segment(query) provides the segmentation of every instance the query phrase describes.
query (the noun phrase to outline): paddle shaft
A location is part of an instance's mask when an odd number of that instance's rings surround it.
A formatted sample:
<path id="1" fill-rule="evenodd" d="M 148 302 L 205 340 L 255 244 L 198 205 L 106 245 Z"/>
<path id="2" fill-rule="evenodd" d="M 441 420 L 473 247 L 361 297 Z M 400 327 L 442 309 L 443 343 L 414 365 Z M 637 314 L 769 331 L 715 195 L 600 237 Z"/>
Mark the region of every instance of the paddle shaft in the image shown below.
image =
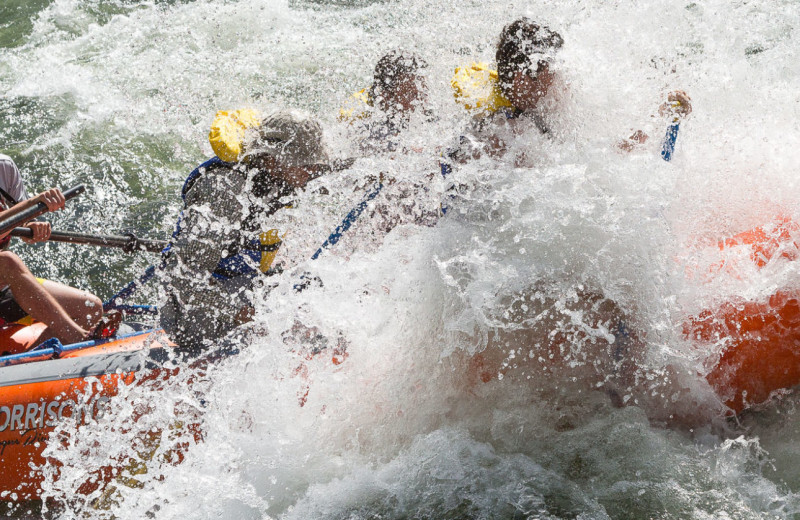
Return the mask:
<path id="1" fill-rule="evenodd" d="M 0 236 L 23 224 L 48 212 L 47 206 L 42 202 L 38 202 L 36 205 L 21 212 L 0 222 Z M 85 185 L 79 185 L 63 192 L 65 200 L 69 200 L 85 192 Z"/>
<path id="2" fill-rule="evenodd" d="M 661 156 L 664 161 L 670 162 L 675 149 L 676 142 L 680 126 L 679 121 L 675 121 L 669 125 L 664 139 L 662 143 Z"/>
<path id="3" fill-rule="evenodd" d="M 323 252 L 327 248 L 336 244 L 344 233 L 348 231 L 352 224 L 356 221 L 366 208 L 369 202 L 375 198 L 379 194 L 383 187 L 382 177 L 376 184 L 372 190 L 365 195 L 362 199 L 346 216 L 337 228 L 332 232 L 328 238 L 318 249 L 312 256 L 310 260 L 316 260 Z"/>
<path id="4" fill-rule="evenodd" d="M 72 232 L 65 232 L 53 231 L 50 236 L 49 241 L 117 248 L 122 249 L 126 252 L 143 251 L 159 253 L 169 244 L 165 241 L 141 239 L 132 234 L 127 236 L 113 235 L 96 235 Z M 11 236 L 26 238 L 33 238 L 33 231 L 28 228 L 16 228 L 11 231 Z"/>

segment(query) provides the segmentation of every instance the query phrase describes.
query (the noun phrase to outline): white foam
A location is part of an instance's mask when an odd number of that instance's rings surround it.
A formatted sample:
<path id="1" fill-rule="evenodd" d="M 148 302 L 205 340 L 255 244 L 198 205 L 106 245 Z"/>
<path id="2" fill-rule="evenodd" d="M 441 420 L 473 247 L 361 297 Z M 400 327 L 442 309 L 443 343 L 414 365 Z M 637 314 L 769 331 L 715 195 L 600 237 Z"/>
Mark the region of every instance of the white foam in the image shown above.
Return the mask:
<path id="1" fill-rule="evenodd" d="M 774 264 L 746 284 L 731 280 L 711 286 L 688 280 L 678 259 L 696 236 L 714 240 L 758 225 L 798 201 L 798 41 L 791 29 L 800 19 L 796 4 L 664 3 L 441 2 L 361 3 L 355 6 L 257 1 L 116 4 L 111 15 L 98 3 L 57 0 L 41 12 L 25 46 L 0 51 L 1 83 L 8 98 L 70 99 L 73 107 L 67 122 L 39 135 L 28 152 L 68 158 L 78 172 L 97 166 L 111 186 L 100 192 L 102 202 L 147 203 L 128 188 L 144 184 L 164 207 L 162 233 L 179 206 L 177 191 L 191 164 L 210 152 L 205 133 L 216 109 L 297 106 L 319 115 L 336 151 L 349 147 L 334 118 L 347 95 L 369 85 L 372 65 L 393 46 L 413 48 L 428 60 L 431 102 L 439 119 L 412 137 L 427 147 L 417 156 L 359 160 L 352 171 L 328 182 L 332 196 L 306 194 L 280 224 L 291 229 L 292 267 L 259 305 L 256 322 L 244 334 L 242 354 L 219 365 L 191 394 L 182 376 L 164 390 L 130 389 L 117 415 L 80 431 L 98 446 L 52 451 L 66 463 L 65 478 L 47 488 L 52 497 L 69 497 L 87 469 L 103 466 L 112 455 L 125 453 L 150 424 L 161 428 L 162 440 L 139 487 L 118 486 L 121 502 L 107 504 L 118 518 L 140 518 L 157 506 L 159 518 L 212 518 L 420 516 L 492 516 L 496 511 L 591 518 L 668 514 L 693 518 L 789 515 L 798 509 L 795 496 L 773 482 L 785 479 L 795 488 L 799 477 L 786 467 L 770 474 L 761 464 L 764 448 L 753 436 L 733 443 L 711 433 L 693 436 L 660 427 L 680 408 L 711 423 L 719 409 L 705 382 L 693 373 L 705 356 L 683 338 L 677 324 L 687 312 L 733 296 L 755 297 L 796 279 L 794 267 Z M 566 37 L 559 64 L 573 91 L 562 140 L 515 143 L 536 158 L 531 168 L 517 168 L 484 159 L 458 171 L 459 181 L 473 186 L 435 228 L 402 225 L 384 238 L 363 218 L 341 243 L 314 263 L 305 261 L 359 198 L 352 184 L 379 173 L 413 183 L 437 173 L 439 153 L 468 121 L 451 99 L 449 83 L 454 67 L 479 59 L 492 62 L 494 41 L 502 26 L 520 13 L 544 21 Z M 514 329 L 501 312 L 509 296 L 533 287 L 564 311 L 552 327 L 582 327 L 589 339 L 572 346 L 578 354 L 610 330 L 590 327 L 584 310 L 569 307 L 581 288 L 605 294 L 631 316 L 631 324 L 648 339 L 647 375 L 654 385 L 667 377 L 667 363 L 685 367 L 678 394 L 656 384 L 651 395 L 627 395 L 629 408 L 615 409 L 603 393 L 583 383 L 582 364 L 551 378 L 525 368 L 485 384 L 469 382 L 469 356 L 484 349 L 497 327 Z M 674 160 L 667 165 L 657 156 L 665 122 L 653 116 L 668 89 L 684 88 L 693 98 L 694 114 L 681 128 Z M 205 440 L 190 445 L 180 466 L 162 461 L 172 445 L 163 425 L 176 424 L 175 408 L 198 408 Z M 283 337 L 297 319 L 335 343 L 341 336 L 348 344 L 346 362 L 335 366 L 329 349 L 309 360 Z M 614 144 L 640 127 L 651 131 L 651 147 L 629 155 L 618 153 Z M 308 269 L 325 285 L 294 293 L 295 276 Z M 134 399 L 156 404 L 146 420 L 135 422 Z M 784 439 L 770 439 L 765 449 L 787 452 L 794 430 Z M 124 225 L 127 211 L 108 211 L 108 225 Z M 515 346 L 512 364 L 537 349 Z M 439 178 L 432 183 L 433 202 L 445 187 Z"/>

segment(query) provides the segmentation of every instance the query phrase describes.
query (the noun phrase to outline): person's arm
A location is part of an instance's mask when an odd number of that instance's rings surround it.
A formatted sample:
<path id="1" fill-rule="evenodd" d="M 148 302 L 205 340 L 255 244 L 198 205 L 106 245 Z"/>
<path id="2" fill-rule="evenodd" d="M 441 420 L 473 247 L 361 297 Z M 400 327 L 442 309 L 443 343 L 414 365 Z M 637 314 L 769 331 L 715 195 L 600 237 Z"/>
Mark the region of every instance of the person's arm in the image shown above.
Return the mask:
<path id="1" fill-rule="evenodd" d="M 685 91 L 678 90 L 668 94 L 667 101 L 662 104 L 659 108 L 659 115 L 671 121 L 670 128 L 688 116 L 692 111 L 691 99 Z M 618 143 L 618 148 L 623 151 L 628 152 L 647 142 L 649 136 L 641 130 L 637 130 L 629 137 Z"/>
<path id="2" fill-rule="evenodd" d="M 0 211 L 0 220 L 8 219 L 34 206 L 40 202 L 44 203 L 51 212 L 64 208 L 65 204 L 65 199 L 61 191 L 56 188 L 52 188 L 32 198 L 22 201 L 8 209 Z M 11 232 L 9 231 L 0 237 L 3 238 Z M 49 237 L 49 223 L 48 226 L 47 237 Z M 42 232 L 40 227 L 40 237 Z"/>
<path id="3" fill-rule="evenodd" d="M 463 131 L 446 153 L 447 158 L 459 164 L 463 164 L 478 159 L 485 154 L 495 158 L 501 157 L 505 154 L 507 147 L 505 140 L 500 136 L 507 119 L 503 111 L 499 111 L 492 114 L 480 116 L 472 121 L 470 125 Z"/>

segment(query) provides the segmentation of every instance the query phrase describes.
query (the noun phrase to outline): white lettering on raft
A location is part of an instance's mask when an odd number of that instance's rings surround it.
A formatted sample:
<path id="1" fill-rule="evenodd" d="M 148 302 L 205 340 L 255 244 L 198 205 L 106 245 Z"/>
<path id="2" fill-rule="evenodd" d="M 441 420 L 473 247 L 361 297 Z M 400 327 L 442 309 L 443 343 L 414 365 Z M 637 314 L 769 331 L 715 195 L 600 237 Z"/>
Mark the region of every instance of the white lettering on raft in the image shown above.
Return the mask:
<path id="1" fill-rule="evenodd" d="M 0 433 L 9 430 L 28 431 L 45 427 L 52 427 L 66 417 L 75 420 L 77 424 L 83 424 L 89 419 L 96 420 L 102 418 L 108 411 L 108 404 L 110 398 L 103 396 L 99 396 L 86 403 L 76 403 L 73 399 L 57 400 L 46 402 L 33 402 L 25 404 L 16 404 L 12 406 L 0 406 Z"/>
<path id="2" fill-rule="evenodd" d="M 18 430 L 22 429 L 20 420 L 24 412 L 24 408 L 23 405 L 18 404 L 13 406 L 12 410 L 11 423 L 11 430 Z"/>

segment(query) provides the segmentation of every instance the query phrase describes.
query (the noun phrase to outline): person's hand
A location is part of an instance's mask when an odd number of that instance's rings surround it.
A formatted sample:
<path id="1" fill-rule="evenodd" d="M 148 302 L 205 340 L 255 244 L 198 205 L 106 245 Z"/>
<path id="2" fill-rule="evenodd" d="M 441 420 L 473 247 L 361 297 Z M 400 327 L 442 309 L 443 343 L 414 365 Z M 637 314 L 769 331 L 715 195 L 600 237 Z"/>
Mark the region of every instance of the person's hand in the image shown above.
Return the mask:
<path id="1" fill-rule="evenodd" d="M 647 141 L 649 137 L 641 130 L 636 130 L 630 137 L 618 143 L 617 146 L 619 149 L 625 152 L 629 152 L 638 146 L 643 144 Z"/>
<path id="2" fill-rule="evenodd" d="M 689 115 L 692 111 L 691 99 L 685 91 L 679 90 L 668 93 L 667 101 L 659 107 L 659 114 L 662 116 L 671 116 L 676 121 Z"/>
<path id="3" fill-rule="evenodd" d="M 48 211 L 52 212 L 65 208 L 65 198 L 59 189 L 55 188 L 52 188 L 43 192 L 36 196 L 35 201 L 44 203 L 47 207 Z"/>
<path id="4" fill-rule="evenodd" d="M 51 234 L 51 226 L 49 222 L 30 222 L 25 226 L 32 230 L 33 234 L 33 238 L 23 238 L 22 240 L 27 243 L 33 243 L 40 242 L 48 240 Z"/>

